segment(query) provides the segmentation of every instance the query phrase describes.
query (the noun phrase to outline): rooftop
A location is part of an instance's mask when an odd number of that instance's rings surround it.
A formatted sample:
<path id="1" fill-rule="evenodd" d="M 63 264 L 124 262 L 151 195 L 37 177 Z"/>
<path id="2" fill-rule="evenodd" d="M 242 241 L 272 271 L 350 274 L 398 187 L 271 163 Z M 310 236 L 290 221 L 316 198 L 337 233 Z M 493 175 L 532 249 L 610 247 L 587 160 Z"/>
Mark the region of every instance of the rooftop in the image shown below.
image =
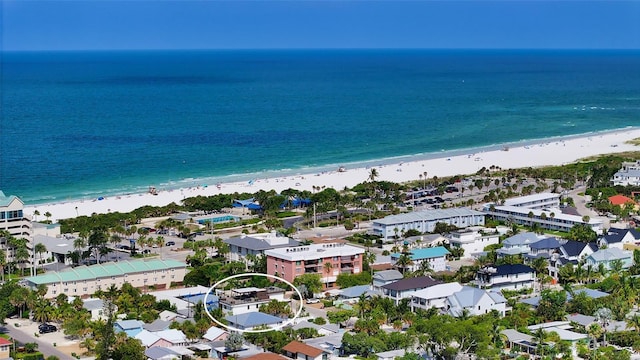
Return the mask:
<path id="1" fill-rule="evenodd" d="M 302 354 L 314 358 L 320 355 L 324 352 L 323 350 L 303 343 L 297 341 L 293 341 L 283 347 L 282 350 L 295 354 Z"/>
<path id="2" fill-rule="evenodd" d="M 364 254 L 364 249 L 346 244 L 336 243 L 329 243 L 325 244 L 314 244 L 296 247 L 290 247 L 268 250 L 265 251 L 265 255 L 290 261 L 294 261 L 311 260 L 330 257 L 343 256 L 352 256 L 362 254 Z"/>
<path id="3" fill-rule="evenodd" d="M 434 258 L 443 257 L 451 253 L 445 248 L 439 245 L 439 247 L 425 248 L 416 249 L 410 250 L 412 260 L 420 260 Z M 402 254 L 396 253 L 392 254 L 392 258 L 397 258 Z"/>
<path id="4" fill-rule="evenodd" d="M 416 289 L 423 289 L 434 285 L 441 284 L 441 281 L 436 280 L 429 276 L 423 276 L 417 277 L 409 278 L 401 280 L 382 286 L 382 288 L 389 290 L 402 291 Z"/>
<path id="5" fill-rule="evenodd" d="M 527 203 L 532 202 L 547 200 L 559 199 L 561 194 L 551 193 L 538 193 L 540 194 L 535 194 L 523 196 L 507 199 L 505 200 L 504 205 L 512 206 L 516 206 Z"/>
<path id="6" fill-rule="evenodd" d="M 454 217 L 473 216 L 484 216 L 484 213 L 466 208 L 450 208 L 446 209 L 440 209 L 417 211 L 409 213 L 388 216 L 382 219 L 373 220 L 373 224 L 392 225 L 402 223 L 407 223 L 421 221 L 435 221 Z"/>

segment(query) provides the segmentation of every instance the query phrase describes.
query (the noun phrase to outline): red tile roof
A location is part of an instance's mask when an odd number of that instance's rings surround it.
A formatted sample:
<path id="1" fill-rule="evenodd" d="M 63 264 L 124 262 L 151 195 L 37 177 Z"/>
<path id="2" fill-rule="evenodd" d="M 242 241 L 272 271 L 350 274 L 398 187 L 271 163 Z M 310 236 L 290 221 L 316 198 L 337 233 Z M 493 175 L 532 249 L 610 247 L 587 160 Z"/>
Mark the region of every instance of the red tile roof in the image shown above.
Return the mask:
<path id="1" fill-rule="evenodd" d="M 7 345 L 9 345 L 14 344 L 12 342 L 4 338 L 0 337 L 0 346 Z"/>
<path id="2" fill-rule="evenodd" d="M 288 344 L 284 346 L 282 350 L 295 354 L 303 354 L 314 358 L 322 354 L 323 350 L 314 347 L 297 341 L 293 341 Z"/>
<path id="3" fill-rule="evenodd" d="M 241 358 L 241 360 L 290 360 L 290 359 L 280 355 L 272 353 L 260 353 L 262 354 L 258 354 L 244 358 Z"/>
<path id="4" fill-rule="evenodd" d="M 635 202 L 630 198 L 623 195 L 617 194 L 619 195 L 615 195 L 608 198 L 611 204 L 615 206 L 616 205 L 622 205 L 628 203 L 626 202 L 631 202 L 635 204 Z"/>

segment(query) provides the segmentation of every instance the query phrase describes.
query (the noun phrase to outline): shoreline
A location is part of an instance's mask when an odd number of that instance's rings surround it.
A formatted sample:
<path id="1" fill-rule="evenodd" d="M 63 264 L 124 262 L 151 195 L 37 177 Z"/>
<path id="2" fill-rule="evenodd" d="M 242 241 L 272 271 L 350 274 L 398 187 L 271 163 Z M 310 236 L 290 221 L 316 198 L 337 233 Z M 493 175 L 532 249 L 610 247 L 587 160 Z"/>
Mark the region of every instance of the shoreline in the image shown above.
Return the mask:
<path id="1" fill-rule="evenodd" d="M 425 171 L 428 178 L 469 174 L 473 174 L 483 167 L 498 166 L 504 169 L 511 168 L 536 167 L 571 163 L 585 157 L 629 151 L 640 151 L 640 147 L 624 143 L 629 140 L 640 137 L 640 127 L 631 127 L 538 139 L 525 140 L 479 147 L 392 157 L 381 159 L 298 169 L 276 170 L 262 172 L 258 174 L 240 174 L 198 179 L 184 179 L 176 182 L 177 187 L 156 186 L 159 195 L 153 195 L 147 192 L 139 193 L 103 195 L 103 199 L 89 198 L 34 204 L 25 204 L 24 212 L 30 217 L 36 209 L 42 214 L 50 212 L 52 221 L 95 213 L 128 212 L 145 205 L 164 206 L 172 202 L 179 203 L 182 199 L 199 195 L 204 196 L 274 190 L 278 192 L 289 188 L 312 191 L 315 186 L 323 186 L 341 189 L 354 186 L 367 180 L 371 168 L 377 168 L 379 175 L 377 180 L 397 182 L 418 181 Z M 337 171 L 340 166 L 345 167 L 345 172 Z M 230 180 L 218 183 L 214 180 L 225 179 Z"/>

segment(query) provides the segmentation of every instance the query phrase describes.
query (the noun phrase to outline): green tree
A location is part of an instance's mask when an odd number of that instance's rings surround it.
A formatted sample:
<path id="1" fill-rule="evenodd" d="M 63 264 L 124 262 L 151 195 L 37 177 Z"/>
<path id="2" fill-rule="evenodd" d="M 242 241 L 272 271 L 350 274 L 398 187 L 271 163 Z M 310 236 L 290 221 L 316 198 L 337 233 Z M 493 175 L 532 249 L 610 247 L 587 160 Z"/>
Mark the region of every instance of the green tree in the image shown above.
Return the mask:
<path id="1" fill-rule="evenodd" d="M 546 321 L 551 321 L 562 320 L 566 312 L 566 292 L 562 290 L 554 290 L 546 289 L 541 292 L 541 298 L 538 306 L 536 310 L 538 316 L 539 316 Z"/>
<path id="2" fill-rule="evenodd" d="M 313 294 L 319 293 L 322 289 L 322 283 L 321 279 L 320 274 L 307 273 L 296 277 L 292 283 L 296 286 L 305 286 L 307 293 L 302 295 L 304 297 L 313 297 Z"/>
<path id="3" fill-rule="evenodd" d="M 42 254 L 47 252 L 48 251 L 46 247 L 43 243 L 36 243 L 34 247 L 34 252 L 38 254 L 40 257 L 40 262 L 42 262 Z"/>
<path id="4" fill-rule="evenodd" d="M 229 351 L 230 352 L 235 352 L 241 350 L 243 346 L 244 340 L 244 336 L 243 338 L 242 334 L 236 332 L 232 332 L 226 340 L 225 342 L 225 346 Z"/>

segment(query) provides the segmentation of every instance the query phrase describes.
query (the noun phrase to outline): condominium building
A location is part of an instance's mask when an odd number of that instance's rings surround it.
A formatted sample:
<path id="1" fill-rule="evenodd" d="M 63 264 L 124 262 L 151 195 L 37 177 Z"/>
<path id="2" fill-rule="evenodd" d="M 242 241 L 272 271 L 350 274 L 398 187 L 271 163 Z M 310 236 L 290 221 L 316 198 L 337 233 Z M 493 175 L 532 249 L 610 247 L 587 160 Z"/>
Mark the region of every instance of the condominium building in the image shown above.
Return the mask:
<path id="1" fill-rule="evenodd" d="M 106 290 L 113 285 L 119 289 L 126 282 L 137 288 L 146 288 L 153 287 L 157 289 L 169 288 L 172 284 L 181 285 L 186 273 L 186 263 L 175 260 L 166 260 L 152 259 L 150 260 L 135 260 L 76 267 L 57 272 L 53 271 L 42 275 L 34 276 L 23 279 L 22 283 L 28 287 L 34 289 L 39 285 L 47 285 L 47 292 L 44 298 L 54 298 L 62 293 L 71 296 L 87 297 L 99 290 Z"/>
<path id="2" fill-rule="evenodd" d="M 510 206 L 521 207 L 531 209 L 558 208 L 560 207 L 560 194 L 552 193 L 541 193 L 507 199 L 506 199 L 503 205 Z"/>
<path id="3" fill-rule="evenodd" d="M 278 276 L 288 281 L 292 282 L 298 276 L 311 273 L 320 275 L 326 289 L 333 288 L 338 275 L 343 273 L 352 274 L 356 274 L 362 272 L 362 256 L 364 253 L 364 249 L 340 243 L 329 243 L 325 244 L 313 244 L 305 246 L 283 248 L 268 250 L 264 252 L 267 259 L 267 274 Z"/>
<path id="4" fill-rule="evenodd" d="M 379 236 L 384 240 L 388 241 L 400 236 L 405 232 L 409 230 L 416 230 L 421 233 L 434 232 L 437 223 L 443 223 L 461 228 L 465 228 L 471 226 L 483 226 L 485 222 L 485 214 L 477 211 L 466 208 L 452 208 L 448 209 L 440 209 L 419 211 L 408 213 L 388 216 L 384 218 L 373 221 L 372 230 L 374 234 Z"/>
<path id="5" fill-rule="evenodd" d="M 27 240 L 27 249 L 29 253 L 29 258 L 25 260 L 31 267 L 33 263 L 32 240 L 33 233 L 31 219 L 23 213 L 24 204 L 20 198 L 13 195 L 7 196 L 0 190 L 0 230 L 6 230 L 9 234 L 15 238 Z M 0 245 L 6 250 L 6 259 L 7 263 L 16 261 L 14 248 L 10 247 L 5 238 L 0 237 Z"/>

